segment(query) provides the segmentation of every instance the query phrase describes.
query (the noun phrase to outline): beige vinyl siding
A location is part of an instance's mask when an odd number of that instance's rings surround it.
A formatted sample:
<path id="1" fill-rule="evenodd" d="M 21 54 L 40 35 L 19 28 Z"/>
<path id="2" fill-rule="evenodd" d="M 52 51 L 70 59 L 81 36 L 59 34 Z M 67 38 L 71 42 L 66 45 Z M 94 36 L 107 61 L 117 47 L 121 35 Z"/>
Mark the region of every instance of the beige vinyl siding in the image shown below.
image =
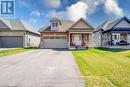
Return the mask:
<path id="1" fill-rule="evenodd" d="M 92 28 L 90 26 L 83 21 L 80 21 L 71 28 Z"/>

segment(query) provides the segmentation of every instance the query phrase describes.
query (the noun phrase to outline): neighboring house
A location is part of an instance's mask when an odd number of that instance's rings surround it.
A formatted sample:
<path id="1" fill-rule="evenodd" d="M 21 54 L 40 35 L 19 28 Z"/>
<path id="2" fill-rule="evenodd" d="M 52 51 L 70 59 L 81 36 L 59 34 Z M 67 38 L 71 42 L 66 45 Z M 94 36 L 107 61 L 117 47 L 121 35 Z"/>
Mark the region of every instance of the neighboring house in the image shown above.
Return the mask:
<path id="1" fill-rule="evenodd" d="M 6 19 L 0 19 L 0 47 L 2 48 L 6 48 L 21 47 L 26 47 L 35 46 L 39 46 L 40 40 L 40 33 L 39 33 L 33 29 L 32 28 L 31 26 L 30 26 L 22 20 L 18 19 L 10 19 L 12 20 Z"/>
<path id="2" fill-rule="evenodd" d="M 110 20 L 106 21 L 101 25 L 97 28 L 97 30 L 94 35 L 94 38 L 95 46 L 111 46 L 113 45 L 116 46 L 114 45 L 118 46 L 125 45 L 129 45 L 130 43 L 130 20 L 126 17 L 122 17 L 122 18 L 115 20 Z"/>
<path id="3" fill-rule="evenodd" d="M 78 49 L 83 49 L 91 47 L 93 47 L 93 32 L 95 31 L 94 29 L 85 19 L 81 18 L 75 22 L 70 20 L 59 20 L 58 18 L 54 18 L 51 20 L 50 21 L 49 25 L 43 28 L 42 28 L 39 30 L 41 34 L 41 48 L 61 48 Z"/>

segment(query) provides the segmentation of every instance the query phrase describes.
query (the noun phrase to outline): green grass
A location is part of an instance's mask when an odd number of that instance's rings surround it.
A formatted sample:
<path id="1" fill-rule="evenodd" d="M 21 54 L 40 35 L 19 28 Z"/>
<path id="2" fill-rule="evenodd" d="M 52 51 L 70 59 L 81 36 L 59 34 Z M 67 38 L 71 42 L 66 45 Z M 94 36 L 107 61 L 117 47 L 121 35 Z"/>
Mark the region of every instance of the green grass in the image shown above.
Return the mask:
<path id="1" fill-rule="evenodd" d="M 27 51 L 34 49 L 36 48 L 31 48 L 33 47 L 29 48 L 17 48 L 6 50 L 1 50 L 0 53 L 0 57 L 3 56 L 14 54 L 15 54 Z"/>
<path id="2" fill-rule="evenodd" d="M 85 82 L 86 87 L 130 87 L 130 50 L 113 49 L 103 48 L 94 48 L 96 49 L 82 50 L 72 51 L 75 57 L 77 63 L 79 67 L 81 73 Z"/>

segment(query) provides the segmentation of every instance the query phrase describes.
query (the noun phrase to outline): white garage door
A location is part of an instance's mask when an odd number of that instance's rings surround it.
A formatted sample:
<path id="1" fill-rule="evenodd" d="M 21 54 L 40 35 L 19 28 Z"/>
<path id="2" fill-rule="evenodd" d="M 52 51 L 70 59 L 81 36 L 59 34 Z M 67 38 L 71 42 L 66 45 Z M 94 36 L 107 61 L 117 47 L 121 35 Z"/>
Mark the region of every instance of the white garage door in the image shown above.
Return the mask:
<path id="1" fill-rule="evenodd" d="M 42 47 L 47 48 L 67 48 L 67 38 L 62 36 L 63 37 L 59 36 L 61 37 L 44 37 L 44 41 L 43 44 L 44 46 Z"/>

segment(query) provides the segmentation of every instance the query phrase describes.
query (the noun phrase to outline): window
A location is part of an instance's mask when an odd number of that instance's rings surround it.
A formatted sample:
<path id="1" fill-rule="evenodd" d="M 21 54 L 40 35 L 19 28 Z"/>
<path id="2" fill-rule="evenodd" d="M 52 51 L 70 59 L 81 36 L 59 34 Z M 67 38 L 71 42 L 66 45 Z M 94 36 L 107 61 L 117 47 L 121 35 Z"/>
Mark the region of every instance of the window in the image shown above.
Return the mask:
<path id="1" fill-rule="evenodd" d="M 50 37 L 44 37 L 44 39 L 48 39 Z"/>
<path id="2" fill-rule="evenodd" d="M 120 34 L 112 34 L 112 40 L 120 40 Z"/>
<path id="3" fill-rule="evenodd" d="M 114 39 L 117 39 L 117 35 L 114 35 Z"/>
<path id="4" fill-rule="evenodd" d="M 60 37 L 56 37 L 56 39 L 60 39 Z"/>
<path id="5" fill-rule="evenodd" d="M 53 22 L 52 25 L 52 27 L 58 27 L 58 23 L 57 22 Z"/>
<path id="6" fill-rule="evenodd" d="M 66 39 L 66 37 L 61 37 L 61 39 Z"/>
<path id="7" fill-rule="evenodd" d="M 56 39 L 54 37 L 50 37 L 50 39 Z"/>

